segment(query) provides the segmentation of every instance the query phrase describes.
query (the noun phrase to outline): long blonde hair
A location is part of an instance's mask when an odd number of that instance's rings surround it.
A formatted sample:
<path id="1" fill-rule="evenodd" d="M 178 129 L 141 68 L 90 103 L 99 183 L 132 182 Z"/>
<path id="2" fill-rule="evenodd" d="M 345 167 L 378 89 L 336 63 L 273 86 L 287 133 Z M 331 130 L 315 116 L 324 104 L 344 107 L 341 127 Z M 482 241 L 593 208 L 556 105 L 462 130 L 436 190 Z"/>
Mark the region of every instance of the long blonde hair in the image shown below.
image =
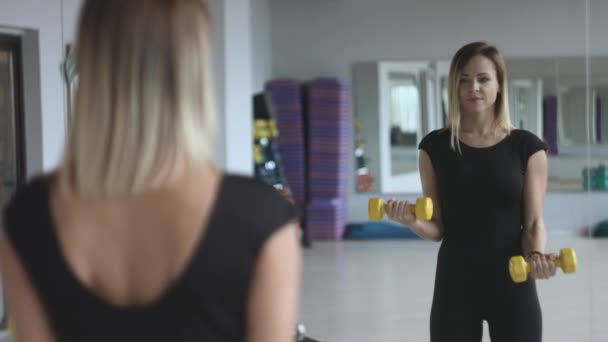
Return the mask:
<path id="1" fill-rule="evenodd" d="M 84 198 L 95 198 L 131 195 L 163 185 L 179 164 L 210 161 L 216 126 L 216 115 L 211 86 L 210 62 L 211 32 L 209 15 L 201 0 L 86 0 L 81 11 L 75 48 L 78 79 L 73 117 L 70 125 L 63 159 L 58 171 L 60 183 Z"/>
<path id="2" fill-rule="evenodd" d="M 445 128 L 451 131 L 451 138 L 450 143 L 452 149 L 461 153 L 459 135 L 462 114 L 459 93 L 459 84 L 463 69 L 472 58 L 478 55 L 482 55 L 492 61 L 496 69 L 497 77 L 500 89 L 495 102 L 495 122 L 497 127 L 508 134 L 512 131 L 512 126 L 509 111 L 508 91 L 507 80 L 507 72 L 504 60 L 497 48 L 484 42 L 473 42 L 462 47 L 456 52 L 450 65 L 448 91 L 449 102 L 448 109 L 448 116 Z"/>

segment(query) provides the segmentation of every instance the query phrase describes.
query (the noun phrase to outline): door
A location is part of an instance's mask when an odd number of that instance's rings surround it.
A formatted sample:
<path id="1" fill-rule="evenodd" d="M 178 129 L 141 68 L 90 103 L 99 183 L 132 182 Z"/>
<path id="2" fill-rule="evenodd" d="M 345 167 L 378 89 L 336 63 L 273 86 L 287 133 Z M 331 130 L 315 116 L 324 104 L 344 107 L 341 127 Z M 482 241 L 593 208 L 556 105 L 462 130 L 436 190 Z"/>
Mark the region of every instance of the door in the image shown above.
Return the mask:
<path id="1" fill-rule="evenodd" d="M 0 203 L 3 209 L 7 200 L 11 197 L 17 186 L 25 180 L 25 167 L 23 123 L 24 119 L 23 111 L 22 88 L 21 41 L 20 37 L 0 34 L 0 180 Z M 6 328 L 6 312 L 4 302 L 4 295 L 0 299 L 1 328 Z"/>

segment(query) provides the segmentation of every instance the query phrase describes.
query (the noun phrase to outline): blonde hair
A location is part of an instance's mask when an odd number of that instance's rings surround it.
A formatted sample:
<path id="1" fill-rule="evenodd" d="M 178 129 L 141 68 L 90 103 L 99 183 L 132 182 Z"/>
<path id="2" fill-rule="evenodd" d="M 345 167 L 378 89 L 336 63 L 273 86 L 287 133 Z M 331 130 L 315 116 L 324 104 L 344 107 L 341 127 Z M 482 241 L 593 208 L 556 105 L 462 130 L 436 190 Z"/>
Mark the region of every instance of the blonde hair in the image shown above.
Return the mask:
<path id="1" fill-rule="evenodd" d="M 211 86 L 210 61 L 211 36 L 209 15 L 201 0 L 86 0 L 81 11 L 75 48 L 76 54 L 76 66 L 79 78 L 75 98 L 74 116 L 71 121 L 63 160 L 58 171 L 60 183 L 84 198 L 94 198 L 130 195 L 164 185 L 179 164 L 211 161 L 212 143 L 215 135 L 216 115 Z"/>
<path id="2" fill-rule="evenodd" d="M 454 56 L 450 65 L 448 91 L 448 116 L 445 128 L 451 131 L 451 148 L 461 153 L 459 134 L 462 114 L 458 88 L 463 69 L 473 57 L 480 55 L 485 57 L 492 61 L 495 67 L 500 91 L 498 92 L 495 104 L 495 122 L 497 127 L 510 135 L 512 127 L 509 111 L 508 91 L 507 80 L 507 72 L 504 60 L 497 48 L 484 42 L 475 42 L 466 45 L 459 49 Z"/>

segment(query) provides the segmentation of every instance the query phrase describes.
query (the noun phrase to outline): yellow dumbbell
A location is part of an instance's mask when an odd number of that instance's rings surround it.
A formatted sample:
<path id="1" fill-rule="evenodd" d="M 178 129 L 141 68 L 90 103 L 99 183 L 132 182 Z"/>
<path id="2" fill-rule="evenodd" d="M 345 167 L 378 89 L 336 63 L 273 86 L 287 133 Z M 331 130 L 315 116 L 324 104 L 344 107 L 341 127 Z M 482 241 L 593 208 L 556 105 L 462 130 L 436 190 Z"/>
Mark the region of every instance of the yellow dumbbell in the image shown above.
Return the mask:
<path id="1" fill-rule="evenodd" d="M 432 218 L 433 212 L 433 206 L 432 199 L 428 197 L 422 197 L 417 199 L 415 205 L 411 204 L 409 205 L 411 212 L 415 215 L 417 219 L 421 220 L 428 221 Z M 384 217 L 385 213 L 385 206 L 383 198 L 370 198 L 368 205 L 368 215 L 371 220 L 380 220 Z"/>
<path id="2" fill-rule="evenodd" d="M 530 271 L 530 264 L 526 262 L 523 256 L 514 256 L 510 258 L 509 265 L 509 272 L 513 281 L 517 283 L 525 282 Z M 560 250 L 560 255 L 558 259 L 554 260 L 555 266 L 562 268 L 562 271 L 567 274 L 576 272 L 577 268 L 577 258 L 574 249 L 570 248 L 564 248 Z"/>

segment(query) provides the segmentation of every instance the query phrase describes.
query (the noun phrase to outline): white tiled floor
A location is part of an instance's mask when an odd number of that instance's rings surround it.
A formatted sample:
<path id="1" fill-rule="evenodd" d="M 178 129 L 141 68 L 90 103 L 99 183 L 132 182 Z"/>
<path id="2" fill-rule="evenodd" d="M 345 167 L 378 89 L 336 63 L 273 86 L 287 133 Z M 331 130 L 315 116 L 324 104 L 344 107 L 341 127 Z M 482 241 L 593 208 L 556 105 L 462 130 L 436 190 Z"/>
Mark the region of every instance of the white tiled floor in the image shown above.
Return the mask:
<path id="1" fill-rule="evenodd" d="M 438 243 L 418 240 L 315 242 L 311 250 L 305 250 L 300 321 L 306 325 L 308 335 L 323 342 L 382 342 L 429 341 L 429 318 Z M 608 239 L 594 240 L 562 236 L 550 236 L 547 250 L 558 251 L 562 247 L 572 247 L 576 249 L 579 261 L 579 271 L 573 275 L 560 274 L 548 281 L 538 281 L 538 287 L 543 313 L 543 340 L 550 342 L 608 342 L 608 253 Z M 490 341 L 485 325 L 483 341 Z"/>
<path id="2" fill-rule="evenodd" d="M 389 241 L 335 242 L 315 242 L 311 249 L 305 250 L 300 321 L 306 325 L 308 335 L 322 342 L 406 342 L 429 341 L 428 323 L 433 286 L 436 255 L 439 244 L 420 240 L 393 240 Z M 598 240 L 550 236 L 548 250 L 555 251 L 567 246 L 575 248 L 579 261 L 579 271 L 574 275 L 560 274 L 551 280 L 538 283 L 544 322 L 544 342 L 608 342 L 608 239 Z M 490 341 L 487 335 L 487 327 L 484 327 L 484 342 Z M 7 338 L 0 333 L 0 342 L 8 342 Z"/>

